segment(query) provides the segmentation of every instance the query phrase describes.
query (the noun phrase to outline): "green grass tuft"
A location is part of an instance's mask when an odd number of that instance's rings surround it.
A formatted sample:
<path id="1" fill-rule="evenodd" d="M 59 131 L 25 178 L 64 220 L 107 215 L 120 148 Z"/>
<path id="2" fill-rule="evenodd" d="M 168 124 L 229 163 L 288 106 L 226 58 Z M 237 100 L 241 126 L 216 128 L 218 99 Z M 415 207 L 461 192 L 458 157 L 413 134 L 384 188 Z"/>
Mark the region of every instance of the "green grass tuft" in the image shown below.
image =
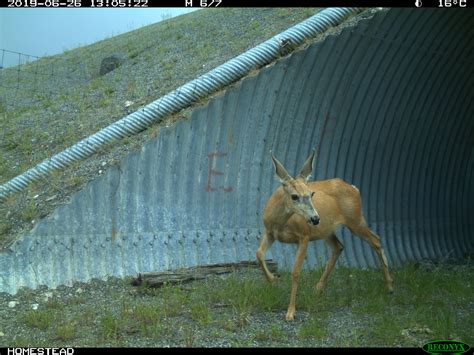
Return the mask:
<path id="1" fill-rule="evenodd" d="M 25 325 L 31 328 L 34 328 L 42 330 L 46 330 L 55 322 L 56 318 L 55 314 L 50 310 L 35 310 L 33 311 L 29 311 L 22 316 L 22 319 Z"/>

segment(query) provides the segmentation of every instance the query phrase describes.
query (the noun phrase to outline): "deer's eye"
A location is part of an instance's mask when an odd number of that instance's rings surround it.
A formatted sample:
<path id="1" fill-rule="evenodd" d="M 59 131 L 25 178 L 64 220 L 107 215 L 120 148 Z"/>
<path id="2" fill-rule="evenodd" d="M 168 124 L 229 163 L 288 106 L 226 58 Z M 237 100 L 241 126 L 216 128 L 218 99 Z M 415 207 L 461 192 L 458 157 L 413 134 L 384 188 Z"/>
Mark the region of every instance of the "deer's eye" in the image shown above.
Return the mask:
<path id="1" fill-rule="evenodd" d="M 295 201 L 299 200 L 299 196 L 295 194 L 292 194 L 291 197 L 293 201 Z"/>
<path id="2" fill-rule="evenodd" d="M 315 193 L 316 192 L 312 192 L 311 195 L 311 197 L 313 197 Z"/>

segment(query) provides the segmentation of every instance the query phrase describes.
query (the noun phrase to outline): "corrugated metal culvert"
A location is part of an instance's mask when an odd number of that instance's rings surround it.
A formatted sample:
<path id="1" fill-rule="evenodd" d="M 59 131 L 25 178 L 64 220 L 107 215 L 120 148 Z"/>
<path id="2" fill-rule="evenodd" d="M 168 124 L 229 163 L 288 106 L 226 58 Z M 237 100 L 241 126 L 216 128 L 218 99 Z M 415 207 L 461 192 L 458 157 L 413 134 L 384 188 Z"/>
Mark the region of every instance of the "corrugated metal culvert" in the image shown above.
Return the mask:
<path id="1" fill-rule="evenodd" d="M 75 195 L 70 204 L 60 207 L 14 245 L 11 252 L 0 254 L 1 291 L 14 292 L 21 286 L 55 285 L 111 276 L 120 276 L 201 264 L 253 260 L 263 226 L 261 214 L 266 200 L 278 185 L 273 173 L 269 151 L 273 152 L 292 174 L 301 166 L 311 149 L 316 146 L 317 154 L 313 174 L 316 180 L 340 176 L 361 190 L 366 219 L 373 230 L 379 234 L 391 265 L 424 258 L 459 257 L 474 249 L 473 228 L 474 168 L 474 72 L 474 12 L 461 10 L 439 11 L 432 9 L 393 9 L 377 13 L 372 17 L 291 55 L 247 78 L 192 113 L 192 117 L 160 132 L 159 136 Z M 345 249 L 338 263 L 364 267 L 378 265 L 370 246 L 341 229 L 340 234 Z M 275 259 L 283 269 L 292 266 L 295 246 L 275 243 L 267 255 Z M 324 264 L 327 256 L 323 242 L 312 242 L 308 251 L 305 267 Z"/>

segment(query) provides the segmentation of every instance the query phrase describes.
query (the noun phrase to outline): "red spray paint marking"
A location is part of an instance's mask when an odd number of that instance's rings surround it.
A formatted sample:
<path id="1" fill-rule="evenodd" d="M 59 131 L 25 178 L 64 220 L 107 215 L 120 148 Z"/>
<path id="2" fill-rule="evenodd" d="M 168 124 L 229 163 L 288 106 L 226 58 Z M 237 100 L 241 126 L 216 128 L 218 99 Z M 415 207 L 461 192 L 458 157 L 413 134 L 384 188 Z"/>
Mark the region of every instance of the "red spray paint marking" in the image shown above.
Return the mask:
<path id="1" fill-rule="evenodd" d="M 213 176 L 223 176 L 224 172 L 214 170 L 212 167 L 214 162 L 215 157 L 222 157 L 227 156 L 227 153 L 219 152 L 215 152 L 213 153 L 209 153 L 208 156 L 208 180 L 206 188 L 205 187 L 206 192 L 213 192 L 217 191 L 221 189 L 225 192 L 229 192 L 233 191 L 232 187 L 226 187 L 222 186 L 218 187 L 213 187 L 211 183 L 212 177 Z"/>

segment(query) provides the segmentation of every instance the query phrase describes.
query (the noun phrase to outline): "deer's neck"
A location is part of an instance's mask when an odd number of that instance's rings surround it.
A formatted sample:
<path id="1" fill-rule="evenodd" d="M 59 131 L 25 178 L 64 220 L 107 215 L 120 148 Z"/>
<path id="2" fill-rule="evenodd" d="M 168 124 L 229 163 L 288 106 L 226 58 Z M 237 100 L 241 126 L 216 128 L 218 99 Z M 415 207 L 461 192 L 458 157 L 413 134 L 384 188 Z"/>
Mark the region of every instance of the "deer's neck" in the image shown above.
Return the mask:
<path id="1" fill-rule="evenodd" d="M 272 203 L 268 207 L 265 215 L 265 219 L 267 223 L 271 225 L 275 228 L 278 229 L 286 224 L 289 219 L 294 213 L 286 206 L 285 199 L 286 198 L 283 193 L 278 193 L 275 197 L 270 203 Z"/>

